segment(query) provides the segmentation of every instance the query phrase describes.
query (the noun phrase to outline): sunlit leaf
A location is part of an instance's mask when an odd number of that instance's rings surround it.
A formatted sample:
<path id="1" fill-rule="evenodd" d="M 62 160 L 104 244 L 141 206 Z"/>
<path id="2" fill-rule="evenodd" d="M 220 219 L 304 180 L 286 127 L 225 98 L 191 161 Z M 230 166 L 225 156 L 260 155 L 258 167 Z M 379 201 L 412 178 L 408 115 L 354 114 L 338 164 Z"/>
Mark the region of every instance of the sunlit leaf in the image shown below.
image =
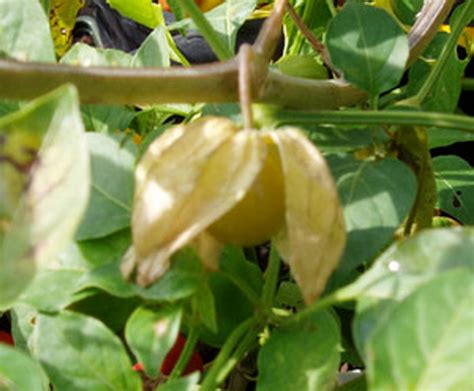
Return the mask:
<path id="1" fill-rule="evenodd" d="M 0 214 L 2 223 L 0 227 L 0 278 L 2 289 L 0 300 L 0 306 L 4 306 L 13 300 L 26 286 L 35 273 L 35 267 L 56 264 L 58 254 L 69 242 L 72 237 L 87 204 L 89 192 L 89 162 L 83 127 L 80 117 L 77 93 L 73 87 L 67 85 L 29 104 L 21 111 L 2 118 L 0 122 L 0 135 L 4 141 L 0 147 L 0 194 Z"/>
<path id="2" fill-rule="evenodd" d="M 152 2 L 152 0 L 136 0 L 132 1 L 128 0 L 107 0 L 107 2 L 112 7 L 119 11 L 122 15 L 127 17 L 150 28 L 154 28 L 160 24 L 164 24 L 163 14 L 160 7 Z"/>
<path id="3" fill-rule="evenodd" d="M 344 221 L 335 183 L 324 158 L 312 143 L 298 130 L 291 128 L 283 128 L 272 133 L 272 138 L 279 148 L 285 183 L 285 200 L 286 226 L 276 240 L 277 247 L 284 260 L 289 264 L 291 272 L 300 287 L 305 300 L 308 304 L 318 298 L 325 287 L 327 281 L 332 272 L 336 267 L 345 245 L 346 237 Z"/>
<path id="4" fill-rule="evenodd" d="M 48 20 L 40 3 L 36 0 L 0 0 L 0 58 L 5 57 L 23 61 L 55 62 L 55 56 L 53 43 L 50 34 Z"/>
<path id="5" fill-rule="evenodd" d="M 473 274 L 457 270 L 442 275 L 423 285 L 396 306 L 393 310 L 378 327 L 368 342 L 367 351 L 368 360 L 367 365 L 368 382 L 371 389 L 394 390 L 415 390 L 419 391 L 439 389 L 448 391 L 467 390 L 473 385 L 474 361 L 471 356 L 474 349 L 474 335 L 471 328 L 474 323 L 474 281 Z"/>

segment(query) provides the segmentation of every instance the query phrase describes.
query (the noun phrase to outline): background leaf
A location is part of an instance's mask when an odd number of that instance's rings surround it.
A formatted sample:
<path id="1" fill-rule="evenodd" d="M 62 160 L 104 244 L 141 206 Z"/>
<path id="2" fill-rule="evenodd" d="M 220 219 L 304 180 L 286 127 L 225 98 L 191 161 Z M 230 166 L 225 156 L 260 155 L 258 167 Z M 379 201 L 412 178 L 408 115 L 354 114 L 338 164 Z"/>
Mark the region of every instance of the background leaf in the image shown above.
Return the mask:
<path id="1" fill-rule="evenodd" d="M 289 390 L 291 389 L 303 391 L 322 390 L 332 390 L 335 384 L 335 379 L 339 363 L 339 351 L 340 337 L 339 326 L 334 314 L 327 311 L 313 311 L 284 322 L 277 328 L 272 331 L 270 338 L 262 347 L 258 356 L 258 363 L 259 373 L 257 383 L 257 391 Z"/>
<path id="2" fill-rule="evenodd" d="M 119 338 L 96 319 L 68 311 L 64 311 L 56 315 L 39 314 L 35 334 L 36 354 L 55 387 L 59 389 L 89 390 L 128 391 L 141 390 L 141 384 L 138 374 L 134 372 L 126 351 Z"/>
<path id="3" fill-rule="evenodd" d="M 344 7 L 329 23 L 326 36 L 327 48 L 334 66 L 343 73 L 346 80 L 356 85 L 374 96 L 388 90 L 397 85 L 403 75 L 405 64 L 408 58 L 408 42 L 405 34 L 395 19 L 382 9 L 354 2 L 348 2 Z"/>
<path id="4" fill-rule="evenodd" d="M 123 15 L 137 22 L 150 28 L 155 28 L 159 24 L 164 22 L 162 13 L 160 7 L 152 2 L 152 0 L 136 0 L 132 1 L 128 0 L 107 0 L 107 3 L 118 11 Z"/>
<path id="5" fill-rule="evenodd" d="M 103 134 L 93 133 L 88 133 L 87 138 L 91 160 L 92 181 L 91 186 L 91 196 L 87 210 L 76 235 L 77 240 L 93 239 L 106 236 L 125 228 L 130 225 L 134 183 L 133 173 L 134 167 L 134 156 L 111 137 Z"/>
<path id="6" fill-rule="evenodd" d="M 432 161 L 438 195 L 438 199 L 437 206 L 443 211 L 449 214 L 464 224 L 474 225 L 474 170 L 466 161 L 456 156 L 441 156 L 433 159 Z"/>
<path id="7" fill-rule="evenodd" d="M 50 33 L 48 20 L 40 3 L 36 0 L 0 0 L 0 58 L 4 57 L 11 58 L 21 61 L 55 62 L 55 55 L 54 48 Z"/>
<path id="8" fill-rule="evenodd" d="M 142 306 L 136 309 L 128 320 L 125 330 L 125 337 L 129 346 L 135 355 L 139 362 L 143 364 L 146 374 L 151 377 L 156 377 L 160 372 L 161 365 L 168 352 L 173 346 L 178 336 L 182 314 L 182 309 L 180 305 L 173 305 L 159 308 L 153 307 Z"/>
<path id="9" fill-rule="evenodd" d="M 394 308 L 384 321 L 380 323 L 367 345 L 367 370 L 369 386 L 373 389 L 394 390 L 429 390 L 440 389 L 448 391 L 467 390 L 472 386 L 474 366 L 472 355 L 474 348 L 474 335 L 471 328 L 474 323 L 474 283 L 473 274 L 459 269 L 442 275 L 421 286 Z"/>

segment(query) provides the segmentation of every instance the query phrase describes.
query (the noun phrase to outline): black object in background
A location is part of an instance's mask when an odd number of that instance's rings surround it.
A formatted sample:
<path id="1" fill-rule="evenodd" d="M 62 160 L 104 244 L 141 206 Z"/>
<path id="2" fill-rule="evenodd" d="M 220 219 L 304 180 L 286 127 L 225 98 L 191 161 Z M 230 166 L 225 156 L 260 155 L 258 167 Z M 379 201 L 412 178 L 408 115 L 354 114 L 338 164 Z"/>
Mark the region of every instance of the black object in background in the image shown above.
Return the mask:
<path id="1" fill-rule="evenodd" d="M 119 49 L 129 53 L 137 49 L 152 30 L 137 23 L 109 7 L 105 0 L 87 0 L 80 12 L 73 33 L 74 41 L 82 41 L 97 47 Z M 178 48 L 188 60 L 192 64 L 210 63 L 218 60 L 203 37 L 196 31 L 190 29 L 184 37 L 178 32 L 172 32 L 173 38 Z M 263 23 L 263 19 L 256 19 L 245 22 L 238 32 L 236 42 L 237 49 L 243 43 L 253 44 Z M 173 14 L 168 12 L 164 12 L 166 23 L 169 24 L 175 21 Z M 282 40 L 278 52 L 281 53 L 283 46 Z"/>

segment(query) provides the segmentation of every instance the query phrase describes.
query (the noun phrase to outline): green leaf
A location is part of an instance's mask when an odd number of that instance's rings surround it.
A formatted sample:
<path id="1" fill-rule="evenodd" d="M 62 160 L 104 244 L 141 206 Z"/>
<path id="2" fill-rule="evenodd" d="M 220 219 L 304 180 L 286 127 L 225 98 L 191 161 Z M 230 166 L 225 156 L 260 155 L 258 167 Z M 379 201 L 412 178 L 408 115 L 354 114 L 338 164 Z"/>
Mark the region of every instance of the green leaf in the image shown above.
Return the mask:
<path id="1" fill-rule="evenodd" d="M 298 77 L 316 79 L 328 79 L 328 72 L 324 65 L 316 60 L 313 56 L 309 55 L 287 55 L 279 60 L 276 65 L 281 72 L 288 75 Z"/>
<path id="2" fill-rule="evenodd" d="M 167 29 L 163 26 L 159 26 L 152 32 L 148 36 L 133 56 L 132 66 L 137 67 L 170 67 L 170 49 L 167 42 Z"/>
<path id="3" fill-rule="evenodd" d="M 220 5 L 207 12 L 205 16 L 217 35 L 226 46 L 231 53 L 235 52 L 237 32 L 256 7 L 257 0 L 227 0 Z M 177 28 L 196 29 L 194 24 L 190 19 L 186 19 L 169 26 L 171 28 Z"/>
<path id="4" fill-rule="evenodd" d="M 85 271 L 83 270 L 65 269 L 41 270 L 35 277 L 32 282 L 18 300 L 19 302 L 28 304 L 37 309 L 42 311 L 51 312 L 58 311 L 64 308 L 74 300 L 74 294 L 79 281 Z"/>
<path id="5" fill-rule="evenodd" d="M 259 374 L 257 382 L 257 391 L 288 390 L 292 389 L 301 391 L 324 390 L 333 390 L 336 380 L 336 375 L 339 365 L 340 335 L 338 322 L 333 314 L 327 311 L 311 311 L 296 319 L 290 319 L 271 332 L 270 338 L 262 347 L 258 356 L 258 364 Z"/>
<path id="6" fill-rule="evenodd" d="M 139 376 L 132 369 L 132 365 L 126 351 L 119 338 L 96 319 L 68 311 L 64 311 L 56 315 L 39 314 L 35 334 L 36 354 L 54 386 L 60 390 L 128 391 L 141 390 L 141 382 Z"/>
<path id="7" fill-rule="evenodd" d="M 64 64 L 88 67 L 91 66 L 131 67 L 132 56 L 129 54 L 120 50 L 96 48 L 82 43 L 76 43 L 62 58 L 60 63 Z"/>
<path id="8" fill-rule="evenodd" d="M 0 344 L 0 390 L 6 391 L 10 390 L 15 391 L 47 391 L 49 388 L 40 366 L 28 356 L 18 349 L 2 344 Z"/>
<path id="9" fill-rule="evenodd" d="M 343 73 L 345 79 L 366 91 L 371 95 L 375 96 L 396 86 L 399 82 L 404 72 L 405 65 L 408 58 L 408 43 L 405 33 L 395 19 L 382 9 L 354 2 L 347 3 L 342 11 L 333 18 L 328 26 L 326 41 L 327 41 L 327 48 L 334 66 Z"/>
<path id="10" fill-rule="evenodd" d="M 386 159 L 379 161 L 358 161 L 349 157 L 337 156 L 328 156 L 328 162 L 335 177 L 339 194 L 343 207 L 348 239 L 345 252 L 337 273 L 346 274 L 362 263 L 371 261 L 392 239 L 395 231 L 400 225 L 412 206 L 416 192 L 416 181 L 410 170 L 399 161 L 392 159 Z"/>
<path id="11" fill-rule="evenodd" d="M 1 0 L 0 3 L 1 10 L 0 15 L 0 58 L 4 57 L 11 58 L 22 61 L 55 62 L 55 55 L 53 43 L 51 38 L 48 20 L 40 4 L 37 0 L 14 0 L 16 1 Z"/>
<path id="12" fill-rule="evenodd" d="M 357 299 L 357 314 L 353 327 L 355 341 L 360 353 L 364 355 L 365 351 L 365 343 L 370 337 L 378 323 L 389 314 L 395 304 L 409 295 L 415 289 L 440 274 L 452 269 L 459 269 L 474 272 L 474 260 L 472 256 L 472 249 L 474 245 L 474 228 L 451 228 L 449 229 L 434 229 L 422 231 L 415 236 L 395 244 L 385 251 L 375 262 L 371 268 L 352 284 L 339 290 L 338 296 L 346 300 Z"/>
<path id="13" fill-rule="evenodd" d="M 88 240 L 77 242 L 80 252 L 88 264 L 93 268 L 109 264 L 120 260 L 125 252 L 131 244 L 131 237 L 130 228 L 124 229 L 102 238 Z"/>
<path id="14" fill-rule="evenodd" d="M 438 198 L 437 206 L 443 211 L 454 217 L 464 224 L 474 225 L 474 170 L 466 161 L 456 156 L 441 156 L 433 159 L 432 162 L 435 175 Z"/>
<path id="15" fill-rule="evenodd" d="M 470 133 L 454 129 L 428 128 L 429 142 L 429 147 L 433 148 L 445 146 L 460 142 L 474 141 L 474 133 Z"/>
<path id="16" fill-rule="evenodd" d="M 60 88 L 51 93 L 28 104 L 20 111 L 0 118 L 0 135 L 4 141 L 0 146 L 0 271 L 0 284 L 2 288 L 2 295 L 0 299 L 0 308 L 7 306 L 24 290 L 35 273 L 35 268 L 57 264 L 59 254 L 70 241 L 86 206 L 89 193 L 89 161 L 83 127 L 80 117 L 78 97 L 75 88 L 69 85 Z"/>
<path id="17" fill-rule="evenodd" d="M 453 113 L 457 106 L 461 92 L 461 81 L 464 75 L 464 71 L 469 61 L 468 59 L 461 61 L 457 56 L 457 54 L 454 50 L 449 56 L 444 69 L 442 76 L 437 79 L 428 96 L 423 100 L 422 107 L 423 110 L 431 111 Z M 437 61 L 441 53 L 449 38 L 449 34 L 445 33 L 439 33 L 435 37 L 427 49 L 423 54 L 423 58 L 418 60 L 410 69 L 409 74 L 409 82 L 407 86 L 407 93 L 410 95 L 416 95 L 431 71 L 433 67 L 433 62 Z"/>
<path id="18" fill-rule="evenodd" d="M 212 346 L 221 346 L 232 331 L 242 322 L 252 316 L 255 309 L 253 304 L 245 294 L 242 288 L 259 298 L 264 281 L 261 272 L 256 265 L 246 261 L 241 248 L 234 246 L 226 246 L 221 254 L 219 262 L 219 270 L 209 274 L 209 286 L 215 302 L 215 314 L 217 322 L 217 331 L 214 332 L 208 329 L 203 329 L 200 336 L 201 340 Z"/>
<path id="19" fill-rule="evenodd" d="M 164 24 L 163 16 L 160 8 L 157 4 L 153 4 L 151 0 L 136 0 L 132 1 L 128 0 L 107 0 L 108 4 L 117 10 L 123 15 L 133 20 L 150 28 L 154 28 L 160 24 Z"/>
<path id="20" fill-rule="evenodd" d="M 85 126 L 88 131 L 93 131 L 103 133 L 112 134 L 125 130 L 136 115 L 135 111 L 131 108 L 126 106 L 100 105 L 82 105 L 81 109 Z"/>
<path id="21" fill-rule="evenodd" d="M 127 322 L 125 330 L 125 338 L 131 350 L 132 350 L 139 362 L 143 364 L 146 374 L 151 377 L 158 377 L 161 365 L 167 354 L 174 344 L 178 336 L 182 314 L 182 310 L 181 305 L 176 305 L 161 307 L 152 307 L 142 306 L 136 309 Z"/>
<path id="22" fill-rule="evenodd" d="M 217 319 L 215 307 L 215 300 L 212 292 L 207 281 L 201 285 L 199 289 L 194 296 L 194 298 L 201 323 L 211 331 L 211 332 L 216 333 L 218 329 L 217 324 Z"/>
<path id="23" fill-rule="evenodd" d="M 136 296 L 153 301 L 174 301 L 189 297 L 194 294 L 202 283 L 204 276 L 204 272 L 199 259 L 192 251 L 186 250 L 182 250 L 173 256 L 170 269 L 155 283 L 148 288 L 144 288 L 135 284 L 125 281 L 120 271 L 120 263 L 111 263 L 95 269 L 90 273 L 84 276 L 80 284 L 80 289 L 94 288 L 98 288 L 118 297 L 131 297 Z"/>
<path id="24" fill-rule="evenodd" d="M 76 240 L 83 240 L 104 237 L 129 226 L 130 222 L 133 197 L 134 179 L 133 175 L 134 165 L 134 156 L 126 149 L 121 147 L 117 141 L 107 135 L 95 133 L 87 133 L 87 139 L 91 156 L 91 169 L 92 173 L 91 196 L 87 210 L 76 235 Z"/>
<path id="25" fill-rule="evenodd" d="M 160 385 L 157 389 L 157 391 L 192 391 L 196 390 L 196 385 L 199 380 L 199 373 L 194 373 L 192 374 L 178 379 L 174 379 L 165 383 L 166 384 Z"/>
<path id="26" fill-rule="evenodd" d="M 474 364 L 472 353 L 474 349 L 474 335 L 471 328 L 474 323 L 474 282 L 473 275 L 462 270 L 456 270 L 440 276 L 423 285 L 396 306 L 383 323 L 379 324 L 375 332 L 368 342 L 367 351 L 368 360 L 367 365 L 368 382 L 371 389 L 395 390 L 467 390 L 472 387 Z"/>

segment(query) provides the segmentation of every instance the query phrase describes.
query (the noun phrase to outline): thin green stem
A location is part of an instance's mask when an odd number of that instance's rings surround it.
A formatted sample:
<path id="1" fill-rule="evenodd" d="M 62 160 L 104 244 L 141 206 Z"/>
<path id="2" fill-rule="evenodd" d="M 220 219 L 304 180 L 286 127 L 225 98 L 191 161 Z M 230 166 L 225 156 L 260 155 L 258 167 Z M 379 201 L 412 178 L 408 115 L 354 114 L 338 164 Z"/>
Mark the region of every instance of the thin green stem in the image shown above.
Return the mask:
<path id="1" fill-rule="evenodd" d="M 229 59 L 233 57 L 234 53 L 228 49 L 212 27 L 204 15 L 196 4 L 194 0 L 178 0 L 182 8 L 191 18 L 199 31 L 215 53 L 219 60 L 223 61 Z"/>
<path id="2" fill-rule="evenodd" d="M 240 362 L 245 354 L 256 344 L 257 340 L 257 336 L 258 328 L 255 326 L 251 328 L 243 338 L 238 346 L 235 350 L 230 356 L 222 367 L 217 375 L 216 379 L 217 385 L 223 382 L 229 374 L 234 367 Z"/>
<path id="3" fill-rule="evenodd" d="M 197 343 L 199 338 L 200 332 L 200 328 L 195 326 L 191 328 L 190 332 L 187 337 L 186 342 L 177 362 L 175 366 L 169 376 L 169 380 L 175 379 L 179 377 L 185 368 L 189 361 Z"/>
<path id="4" fill-rule="evenodd" d="M 258 107 L 258 112 L 254 114 L 257 122 L 261 125 L 265 125 L 280 126 L 284 124 L 298 124 L 345 125 L 349 126 L 358 125 L 404 125 L 421 126 L 460 130 L 469 133 L 474 133 L 474 118 L 469 116 L 461 115 L 419 111 L 401 110 L 387 111 L 358 111 L 354 110 L 336 111 L 302 112 L 282 111 L 270 106 Z"/>
<path id="5" fill-rule="evenodd" d="M 213 363 L 211 368 L 204 379 L 203 383 L 201 385 L 201 391 L 215 391 L 218 385 L 218 379 L 221 369 L 225 366 L 227 361 L 245 336 L 256 324 L 256 319 L 253 317 L 246 320 L 236 327 L 225 342 Z"/>
<path id="6" fill-rule="evenodd" d="M 460 36 L 465 26 L 471 21 L 474 10 L 474 1 L 470 1 L 465 3 L 461 12 L 452 29 L 452 32 L 446 44 L 443 48 L 438 60 L 420 89 L 416 95 L 415 99 L 421 104 L 433 89 L 433 87 L 440 77 L 445 68 L 450 56 L 454 51 Z"/>
<path id="7" fill-rule="evenodd" d="M 279 255 L 273 243 L 272 244 L 269 257 L 269 262 L 267 268 L 265 272 L 265 282 L 263 287 L 262 296 L 262 300 L 265 310 L 271 310 L 273 303 L 275 294 L 277 287 L 280 268 L 281 263 Z"/>

